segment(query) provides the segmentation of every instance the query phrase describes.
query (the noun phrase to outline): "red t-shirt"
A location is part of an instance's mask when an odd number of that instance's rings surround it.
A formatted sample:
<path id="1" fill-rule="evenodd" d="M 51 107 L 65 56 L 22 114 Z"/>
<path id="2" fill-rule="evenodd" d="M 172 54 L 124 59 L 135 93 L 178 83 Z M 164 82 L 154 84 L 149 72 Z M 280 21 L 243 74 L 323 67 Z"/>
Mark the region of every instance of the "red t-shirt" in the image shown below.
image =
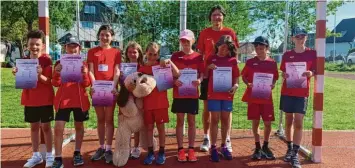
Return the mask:
<path id="1" fill-rule="evenodd" d="M 198 38 L 197 47 L 200 52 L 203 53 L 204 57 L 204 60 L 207 61 L 209 56 L 213 55 L 214 48 L 214 44 L 216 44 L 221 36 L 226 35 L 230 35 L 234 41 L 237 48 L 239 48 L 239 42 L 236 34 L 233 29 L 227 27 L 223 27 L 220 31 L 216 31 L 212 29 L 212 26 L 201 31 Z"/>
<path id="2" fill-rule="evenodd" d="M 280 68 L 281 71 L 286 72 L 286 68 L 285 64 L 288 62 L 306 62 L 307 67 L 307 71 L 311 71 L 315 72 L 316 68 L 316 62 L 317 56 L 316 51 L 308 48 L 306 48 L 306 50 L 302 53 L 297 53 L 293 50 L 285 52 L 282 58 L 282 60 Z M 292 96 L 299 97 L 308 97 L 309 95 L 309 90 L 310 78 L 308 78 L 307 81 L 307 87 L 305 88 L 287 88 L 286 81 L 284 79 L 283 84 L 281 92 L 282 95 Z"/>
<path id="3" fill-rule="evenodd" d="M 218 67 L 232 67 L 232 84 L 235 84 L 236 82 L 236 78 L 239 77 L 239 69 L 237 63 L 237 59 L 234 57 L 220 57 L 216 55 L 212 55 L 207 61 L 207 65 L 214 64 Z M 213 89 L 213 70 L 209 70 L 208 76 L 209 76 L 208 100 L 233 100 L 234 95 L 232 95 L 228 92 L 214 92 Z"/>
<path id="4" fill-rule="evenodd" d="M 198 76 L 199 78 L 199 74 L 204 72 L 203 66 L 204 62 L 203 61 L 203 57 L 200 53 L 196 52 L 186 55 L 183 51 L 179 51 L 172 54 L 171 61 L 176 65 L 179 70 L 185 69 L 192 69 L 197 70 Z M 198 87 L 196 91 L 196 96 L 180 96 L 179 93 L 179 87 L 178 87 L 174 85 L 173 92 L 173 97 L 176 98 L 193 98 L 197 99 L 199 94 Z"/>
<path id="5" fill-rule="evenodd" d="M 115 65 L 120 64 L 121 62 L 121 54 L 119 50 L 115 48 L 105 49 L 104 49 L 100 47 L 96 47 L 94 48 L 93 48 L 88 51 L 88 55 L 87 62 L 88 64 L 93 63 L 94 67 L 94 75 L 96 80 L 110 80 L 112 81 L 114 77 L 114 73 Z"/>
<path id="6" fill-rule="evenodd" d="M 29 106 L 33 107 L 44 106 L 53 105 L 54 93 L 54 91 L 51 83 L 52 73 L 52 61 L 49 55 L 43 54 L 38 59 L 39 65 L 41 66 L 42 70 L 42 75 L 46 76 L 50 80 L 46 83 L 42 82 L 39 78 L 38 80 L 36 88 L 32 89 L 23 89 L 21 99 L 21 104 L 25 106 Z"/>
<path id="7" fill-rule="evenodd" d="M 143 106 L 144 110 L 153 110 L 160 109 L 169 108 L 169 104 L 167 96 L 167 91 L 165 91 L 159 92 L 157 88 L 158 87 L 155 87 L 151 94 L 143 98 Z M 139 72 L 143 72 L 141 73 L 149 75 L 153 76 L 152 66 L 159 65 L 160 65 L 159 62 L 154 63 L 156 64 L 150 66 L 146 65 L 141 65 L 138 71 Z"/>
<path id="8" fill-rule="evenodd" d="M 269 57 L 264 60 L 259 60 L 258 56 L 253 58 L 248 60 L 247 60 L 246 64 L 241 73 L 244 78 L 249 82 L 247 83 L 253 83 L 254 72 L 255 73 L 266 73 L 273 74 L 273 81 L 275 82 L 279 77 L 277 64 L 273 59 Z M 253 98 L 251 97 L 252 89 L 248 87 L 247 88 L 243 96 L 242 101 L 247 102 L 258 104 L 271 104 L 273 103 L 272 98 L 272 94 L 269 95 L 271 96 L 267 99 L 261 99 Z"/>

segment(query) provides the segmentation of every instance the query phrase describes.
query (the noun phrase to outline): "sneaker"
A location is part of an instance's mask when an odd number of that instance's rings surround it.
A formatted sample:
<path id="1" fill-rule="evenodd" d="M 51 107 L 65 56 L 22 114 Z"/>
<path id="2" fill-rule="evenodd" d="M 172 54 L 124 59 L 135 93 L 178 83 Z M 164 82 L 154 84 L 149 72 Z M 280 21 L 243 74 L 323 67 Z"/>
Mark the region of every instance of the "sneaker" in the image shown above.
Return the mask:
<path id="1" fill-rule="evenodd" d="M 269 160 L 275 160 L 276 159 L 272 151 L 267 147 L 263 147 L 261 153 L 262 151 L 262 157 L 263 157 Z"/>
<path id="2" fill-rule="evenodd" d="M 94 161 L 100 160 L 104 157 L 105 149 L 99 148 L 98 148 L 94 155 L 91 157 L 91 160 Z"/>
<path id="3" fill-rule="evenodd" d="M 61 160 L 54 160 L 53 164 L 51 168 L 64 168 L 64 166 Z"/>
<path id="4" fill-rule="evenodd" d="M 107 164 L 109 164 L 113 163 L 113 154 L 111 150 L 109 150 L 105 152 L 104 155 L 105 159 Z"/>
<path id="5" fill-rule="evenodd" d="M 253 155 L 251 157 L 252 160 L 261 160 L 262 154 L 261 149 L 255 149 Z"/>
<path id="6" fill-rule="evenodd" d="M 286 162 L 290 162 L 291 161 L 292 151 L 291 149 L 288 149 L 285 156 L 283 160 Z"/>
<path id="7" fill-rule="evenodd" d="M 134 147 L 131 152 L 131 158 L 134 159 L 139 159 L 141 152 L 139 147 Z"/>
<path id="8" fill-rule="evenodd" d="M 158 156 L 156 162 L 156 164 L 161 165 L 163 165 L 164 164 L 166 159 L 165 154 L 166 153 L 160 153 L 159 151 Z"/>
<path id="9" fill-rule="evenodd" d="M 186 162 L 187 160 L 186 156 L 185 151 L 184 149 L 180 149 L 178 152 L 178 153 L 177 157 L 179 162 Z"/>
<path id="10" fill-rule="evenodd" d="M 204 152 L 208 152 L 210 147 L 210 140 L 208 138 L 204 138 L 203 142 L 200 147 L 200 150 Z"/>
<path id="11" fill-rule="evenodd" d="M 226 145 L 227 149 L 231 154 L 233 151 L 231 141 L 228 139 L 227 138 Z"/>
<path id="12" fill-rule="evenodd" d="M 155 159 L 154 153 L 148 153 L 148 154 L 144 160 L 144 164 L 147 165 L 151 165 L 152 163 Z"/>
<path id="13" fill-rule="evenodd" d="M 210 160 L 213 162 L 219 162 L 220 158 L 219 160 L 219 156 L 218 152 L 216 148 L 212 149 L 211 148 L 210 155 Z"/>
<path id="14" fill-rule="evenodd" d="M 196 162 L 197 160 L 197 156 L 196 158 L 194 149 L 189 149 L 188 152 L 188 161 L 191 162 Z"/>
<path id="15" fill-rule="evenodd" d="M 29 159 L 28 158 L 27 163 L 22 167 L 27 168 L 31 168 L 39 164 L 43 163 L 43 160 L 41 156 L 38 156 L 34 155 Z"/>
<path id="16" fill-rule="evenodd" d="M 82 156 L 79 152 L 78 154 L 74 154 L 73 159 L 73 165 L 75 166 L 79 166 L 84 164 L 84 161 Z"/>
<path id="17" fill-rule="evenodd" d="M 51 168 L 53 166 L 54 160 L 54 156 L 52 155 L 48 156 L 46 158 L 46 163 L 45 167 L 47 168 Z"/>
<path id="18" fill-rule="evenodd" d="M 293 151 L 292 154 L 291 158 L 290 163 L 292 166 L 292 168 L 302 168 L 298 158 L 298 154 L 295 154 Z"/>
<path id="19" fill-rule="evenodd" d="M 232 158 L 233 158 L 231 153 L 230 152 L 227 148 L 228 147 L 221 147 L 221 153 L 224 159 L 227 160 L 232 160 Z"/>

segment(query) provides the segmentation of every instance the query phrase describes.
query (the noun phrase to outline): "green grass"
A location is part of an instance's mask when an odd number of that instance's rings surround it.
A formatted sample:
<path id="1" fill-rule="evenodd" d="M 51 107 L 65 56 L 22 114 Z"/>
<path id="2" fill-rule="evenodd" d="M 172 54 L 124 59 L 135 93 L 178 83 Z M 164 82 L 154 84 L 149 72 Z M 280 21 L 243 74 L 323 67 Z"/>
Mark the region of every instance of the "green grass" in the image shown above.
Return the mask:
<path id="1" fill-rule="evenodd" d="M 339 79 L 327 77 L 325 79 L 324 117 L 323 124 L 325 130 L 348 130 L 355 129 L 355 105 L 354 92 L 355 80 Z M 2 68 L 1 71 L 1 128 L 20 128 L 29 127 L 29 124 L 24 122 L 23 106 L 20 105 L 21 92 L 22 91 L 14 88 L 15 81 L 10 69 Z M 246 116 L 247 110 L 246 111 L 247 105 L 240 100 L 245 90 L 245 85 L 241 84 L 234 100 L 233 123 L 233 128 L 246 129 L 251 128 L 251 125 Z M 279 80 L 273 92 L 274 96 L 275 116 L 276 121 L 273 124 L 273 128 L 277 128 L 279 117 L 279 110 L 280 84 L 281 80 Z M 310 97 L 308 109 L 305 119 L 305 129 L 312 129 L 313 103 L 313 99 Z M 87 128 L 96 128 L 96 117 L 93 107 L 90 110 L 90 120 L 84 123 Z M 202 100 L 200 103 L 200 114 L 196 116 L 197 127 L 202 129 L 202 122 L 201 117 L 203 106 Z M 171 128 L 175 127 L 176 116 L 169 112 L 171 122 L 167 126 Z M 118 111 L 116 107 L 114 118 L 117 127 L 117 117 Z M 169 92 L 169 98 L 171 104 L 172 102 L 172 95 L 170 90 Z M 72 122 L 66 125 L 68 127 L 74 127 Z M 241 69 L 243 65 L 239 68 Z"/>

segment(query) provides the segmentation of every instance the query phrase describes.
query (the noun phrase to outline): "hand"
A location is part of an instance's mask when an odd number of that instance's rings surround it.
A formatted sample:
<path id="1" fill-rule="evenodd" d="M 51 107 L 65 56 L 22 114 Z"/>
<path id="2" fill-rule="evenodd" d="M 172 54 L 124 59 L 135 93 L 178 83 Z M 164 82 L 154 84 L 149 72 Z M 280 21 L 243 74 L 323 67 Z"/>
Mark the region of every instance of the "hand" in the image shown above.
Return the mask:
<path id="1" fill-rule="evenodd" d="M 42 74 L 43 70 L 41 67 L 42 66 L 37 66 L 38 77 L 39 76 Z"/>
<path id="2" fill-rule="evenodd" d="M 217 68 L 218 67 L 214 64 L 210 64 L 208 67 L 208 69 L 209 69 L 213 70 Z"/>
<path id="3" fill-rule="evenodd" d="M 18 73 L 18 68 L 17 67 L 13 67 L 12 70 L 12 74 L 15 75 L 16 75 L 17 71 Z"/>
<path id="4" fill-rule="evenodd" d="M 81 69 L 82 74 L 87 74 L 88 72 L 88 68 L 86 66 L 82 66 Z"/>
<path id="5" fill-rule="evenodd" d="M 193 86 L 198 87 L 201 83 L 201 79 L 197 79 L 196 81 L 192 81 Z"/>
<path id="6" fill-rule="evenodd" d="M 62 69 L 62 65 L 60 64 L 59 64 L 55 67 L 55 71 L 58 73 L 60 73 Z"/>
<path id="7" fill-rule="evenodd" d="M 272 91 L 275 87 L 275 84 L 272 84 L 271 87 Z"/>
<path id="8" fill-rule="evenodd" d="M 174 84 L 178 87 L 180 87 L 184 84 L 179 80 L 175 80 L 175 83 Z"/>
<path id="9" fill-rule="evenodd" d="M 253 86 L 253 84 L 251 83 L 247 83 L 247 87 L 250 88 L 254 87 Z"/>
<path id="10" fill-rule="evenodd" d="M 166 67 L 169 63 L 170 65 L 170 59 L 166 59 L 164 60 L 160 60 L 160 66 L 162 67 Z"/>
<path id="11" fill-rule="evenodd" d="M 90 90 L 90 94 L 93 95 L 95 92 L 94 88 L 91 88 Z"/>
<path id="12" fill-rule="evenodd" d="M 117 96 L 119 95 L 119 93 L 116 88 L 113 88 L 114 89 L 110 92 L 114 95 Z"/>
<path id="13" fill-rule="evenodd" d="M 301 75 L 304 76 L 305 76 L 309 78 L 309 77 L 313 76 L 313 72 L 311 71 L 306 71 Z"/>
<path id="14" fill-rule="evenodd" d="M 236 84 L 230 89 L 229 93 L 232 95 L 234 95 L 239 86 L 240 85 Z"/>
<path id="15" fill-rule="evenodd" d="M 128 87 L 127 85 L 127 90 L 131 92 L 135 89 L 136 86 L 135 83 L 129 83 Z"/>
<path id="16" fill-rule="evenodd" d="M 282 76 L 285 80 L 286 79 L 290 76 L 285 72 L 282 72 Z"/>

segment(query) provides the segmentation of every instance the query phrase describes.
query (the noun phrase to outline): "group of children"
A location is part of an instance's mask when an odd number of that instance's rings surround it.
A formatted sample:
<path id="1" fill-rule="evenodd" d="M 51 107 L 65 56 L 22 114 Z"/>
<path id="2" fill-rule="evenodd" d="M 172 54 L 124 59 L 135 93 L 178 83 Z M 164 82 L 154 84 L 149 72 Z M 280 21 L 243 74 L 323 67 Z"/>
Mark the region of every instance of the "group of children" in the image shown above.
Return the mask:
<path id="1" fill-rule="evenodd" d="M 24 107 L 25 121 L 31 123 L 31 136 L 33 155 L 23 167 L 33 167 L 44 162 L 38 151 L 40 127 L 43 131 L 47 148 L 46 167 L 60 168 L 64 167 L 61 155 L 65 124 L 69 121 L 71 111 L 73 111 L 76 132 L 75 149 L 73 156 L 73 165 L 78 166 L 84 164 L 83 158 L 80 152 L 84 134 L 84 127 L 83 122 L 89 119 L 89 112 L 90 107 L 89 94 L 93 94 L 95 90 L 86 91 L 95 80 L 104 80 L 113 81 L 115 86 L 112 93 L 118 97 L 120 87 L 124 87 L 120 81 L 120 67 L 121 61 L 138 64 L 137 71 L 153 76 L 152 65 L 171 66 L 174 81 L 173 94 L 173 99 L 171 111 L 177 115 L 176 128 L 176 135 L 178 148 L 177 157 L 178 162 L 196 162 L 195 145 L 196 127 L 195 118 L 199 110 L 199 99 L 207 100 L 205 108 L 210 116 L 210 138 L 208 135 L 208 147 L 200 150 L 210 151 L 210 159 L 214 162 L 220 161 L 219 153 L 227 160 L 232 160 L 230 137 L 234 95 L 238 89 L 240 76 L 247 87 L 242 100 L 248 103 L 248 120 L 252 120 L 252 128 L 255 139 L 255 150 L 251 159 L 275 159 L 274 155 L 268 146 L 271 129 L 271 123 L 274 119 L 274 110 L 271 93 L 266 99 L 252 97 L 253 79 L 255 73 L 264 73 L 273 74 L 272 90 L 279 76 L 276 62 L 268 56 L 269 42 L 264 36 L 257 37 L 253 43 L 256 53 L 255 57 L 247 61 L 243 71 L 239 72 L 237 57 L 237 50 L 238 46 L 235 42 L 235 38 L 229 35 L 221 35 L 212 47 L 209 54 L 193 51 L 192 46 L 195 41 L 194 33 L 190 30 L 183 30 L 179 36 L 181 51 L 175 52 L 170 59 L 159 59 L 159 45 L 153 42 L 149 43 L 145 50 L 136 42 L 128 42 L 122 61 L 120 51 L 110 46 L 115 33 L 110 25 L 102 25 L 99 30 L 97 36 L 100 42 L 98 46 L 89 50 L 87 61 L 82 64 L 82 80 L 78 83 L 70 82 L 62 84 L 60 73 L 62 69 L 60 61 L 56 62 L 52 71 L 52 62 L 49 56 L 41 53 L 44 48 L 44 34 L 40 31 L 29 32 L 27 36 L 30 53 L 30 59 L 39 59 L 38 74 L 38 81 L 36 89 L 23 89 L 21 103 Z M 143 99 L 144 117 L 147 132 L 148 152 L 143 164 L 164 164 L 166 159 L 165 154 L 165 129 L 164 124 L 169 122 L 168 112 L 169 104 L 167 91 L 159 91 L 156 87 L 151 94 Z M 302 121 L 306 108 L 309 84 L 307 88 L 297 89 L 287 88 L 285 81 L 282 88 L 281 109 L 286 112 L 286 137 L 288 141 L 288 149 L 285 160 L 290 162 L 295 167 L 301 167 L 297 156 L 302 132 Z M 116 103 L 111 106 L 95 106 L 97 121 L 97 131 L 100 145 L 90 160 L 100 160 L 104 158 L 107 163 L 112 163 L 112 143 L 114 131 L 113 119 Z M 281 65 L 282 76 L 284 79 L 288 78 L 285 67 L 285 62 L 302 61 L 307 61 L 307 70 L 303 75 L 309 78 L 314 75 L 315 65 L 314 58 L 315 52 L 304 47 L 306 35 L 303 31 L 298 31 L 292 36 L 297 48 L 284 54 Z M 231 71 L 231 88 L 223 92 L 214 91 L 214 71 L 220 67 L 229 67 Z M 198 71 L 198 78 L 191 84 L 197 88 L 201 87 L 200 91 L 196 88 L 196 94 L 188 95 L 181 95 L 179 89 L 184 83 L 179 79 L 181 71 L 190 69 Z M 64 46 L 66 54 L 80 54 L 81 46 L 78 40 L 74 37 L 69 37 Z M 136 159 L 140 157 L 139 140 L 139 135 L 137 132 L 134 136 L 134 146 L 131 153 L 131 157 Z M 183 130 L 185 114 L 187 114 L 188 130 L 188 151 L 183 148 Z M 155 156 L 153 146 L 153 137 L 154 123 L 159 133 L 159 152 Z M 261 148 L 259 129 L 260 116 L 264 122 L 264 142 Z M 222 138 L 220 152 L 217 151 L 218 122 L 221 122 L 221 134 Z M 54 134 L 55 156 L 52 155 L 52 134 L 50 121 L 55 120 Z M 294 143 L 292 146 L 291 129 L 293 121 L 295 124 L 295 134 Z M 131 85 L 126 89 L 133 90 L 135 86 Z M 56 94 L 51 86 L 58 87 Z M 13 68 L 13 74 L 17 73 L 17 68 Z M 56 112 L 54 118 L 53 104 Z"/>

